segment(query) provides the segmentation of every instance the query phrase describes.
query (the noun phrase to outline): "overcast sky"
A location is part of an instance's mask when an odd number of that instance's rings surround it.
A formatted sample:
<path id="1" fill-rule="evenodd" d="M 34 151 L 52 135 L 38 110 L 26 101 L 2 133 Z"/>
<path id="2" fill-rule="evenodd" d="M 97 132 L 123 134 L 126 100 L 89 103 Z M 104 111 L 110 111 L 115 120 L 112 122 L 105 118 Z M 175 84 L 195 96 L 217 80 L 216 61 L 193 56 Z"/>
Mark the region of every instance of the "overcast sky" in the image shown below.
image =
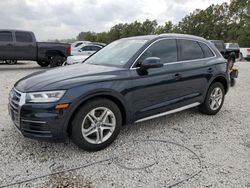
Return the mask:
<path id="1" fill-rule="evenodd" d="M 229 2 L 229 0 L 149 0 L 0 0 L 0 6 L 1 10 L 0 17 L 0 29 L 18 29 L 34 31 L 38 40 L 71 38 L 75 38 L 79 32 L 91 30 L 97 32 L 106 31 L 115 24 L 119 23 L 132 22 L 136 20 L 141 21 L 148 19 L 152 20 L 156 19 L 160 25 L 169 20 L 175 23 L 181 20 L 181 18 L 198 8 L 203 9 L 212 4 L 220 4 L 224 2 Z"/>

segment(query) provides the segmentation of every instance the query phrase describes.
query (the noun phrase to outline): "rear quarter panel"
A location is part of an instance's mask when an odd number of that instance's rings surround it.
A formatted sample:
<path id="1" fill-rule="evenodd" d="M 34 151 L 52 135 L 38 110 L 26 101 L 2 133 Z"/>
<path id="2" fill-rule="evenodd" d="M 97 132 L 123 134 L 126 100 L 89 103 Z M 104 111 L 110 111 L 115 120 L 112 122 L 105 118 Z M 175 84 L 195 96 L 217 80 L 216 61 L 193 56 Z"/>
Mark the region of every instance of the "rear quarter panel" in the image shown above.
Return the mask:
<path id="1" fill-rule="evenodd" d="M 66 58 L 69 54 L 68 53 L 68 48 L 70 48 L 70 44 L 63 43 L 59 43 L 43 42 L 39 42 L 37 43 L 38 51 L 38 59 L 46 59 L 47 57 L 48 50 L 49 51 L 57 51 L 61 52 Z"/>

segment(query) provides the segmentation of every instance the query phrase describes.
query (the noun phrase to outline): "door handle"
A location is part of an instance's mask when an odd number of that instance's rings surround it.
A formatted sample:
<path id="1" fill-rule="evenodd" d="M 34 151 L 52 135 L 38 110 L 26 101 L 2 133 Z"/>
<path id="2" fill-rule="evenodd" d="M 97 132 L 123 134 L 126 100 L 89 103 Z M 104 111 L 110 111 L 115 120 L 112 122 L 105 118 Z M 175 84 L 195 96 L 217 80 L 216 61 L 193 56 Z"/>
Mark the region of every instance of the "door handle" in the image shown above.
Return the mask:
<path id="1" fill-rule="evenodd" d="M 207 71 L 209 73 L 211 73 L 215 70 L 212 68 L 208 68 Z"/>
<path id="2" fill-rule="evenodd" d="M 177 80 L 181 79 L 181 77 L 182 77 L 180 73 L 176 73 L 174 76 L 174 79 Z"/>

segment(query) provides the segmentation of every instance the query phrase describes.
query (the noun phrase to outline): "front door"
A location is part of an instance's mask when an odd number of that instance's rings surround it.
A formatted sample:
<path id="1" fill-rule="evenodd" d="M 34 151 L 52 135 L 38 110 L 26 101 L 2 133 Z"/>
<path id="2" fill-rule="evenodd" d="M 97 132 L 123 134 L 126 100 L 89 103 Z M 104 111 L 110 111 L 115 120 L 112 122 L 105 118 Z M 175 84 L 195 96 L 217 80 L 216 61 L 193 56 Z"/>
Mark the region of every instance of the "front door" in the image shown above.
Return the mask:
<path id="1" fill-rule="evenodd" d="M 12 32 L 8 31 L 0 31 L 0 60 L 13 60 L 14 58 L 14 45 L 13 36 Z"/>
<path id="2" fill-rule="evenodd" d="M 37 54 L 37 47 L 36 42 L 31 33 L 28 32 L 18 31 L 16 32 L 15 33 L 16 42 L 15 45 L 15 54 L 17 61 L 18 59 L 23 60 L 36 60 Z"/>

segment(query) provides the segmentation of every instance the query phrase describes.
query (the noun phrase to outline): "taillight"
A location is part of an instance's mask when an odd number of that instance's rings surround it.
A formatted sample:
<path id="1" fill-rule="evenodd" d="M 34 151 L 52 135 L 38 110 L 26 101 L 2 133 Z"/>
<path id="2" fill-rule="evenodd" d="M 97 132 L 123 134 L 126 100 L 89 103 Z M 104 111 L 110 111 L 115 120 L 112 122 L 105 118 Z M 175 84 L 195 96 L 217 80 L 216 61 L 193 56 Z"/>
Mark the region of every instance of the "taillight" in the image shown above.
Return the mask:
<path id="1" fill-rule="evenodd" d="M 68 47 L 67 50 L 68 55 L 71 55 L 71 47 Z"/>
<path id="2" fill-rule="evenodd" d="M 247 51 L 250 52 L 250 48 L 248 48 Z"/>

